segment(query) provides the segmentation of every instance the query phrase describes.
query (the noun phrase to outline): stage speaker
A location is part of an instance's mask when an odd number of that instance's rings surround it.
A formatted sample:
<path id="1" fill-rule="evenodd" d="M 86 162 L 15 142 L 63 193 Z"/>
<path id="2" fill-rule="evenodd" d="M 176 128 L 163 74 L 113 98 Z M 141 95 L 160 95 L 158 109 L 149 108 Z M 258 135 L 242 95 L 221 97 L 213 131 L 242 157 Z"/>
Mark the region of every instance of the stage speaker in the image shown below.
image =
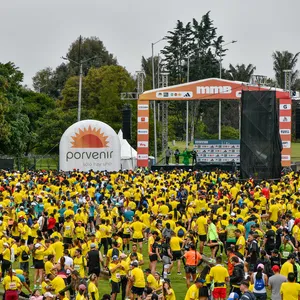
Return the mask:
<path id="1" fill-rule="evenodd" d="M 241 121 L 240 165 L 241 178 L 246 179 L 251 177 L 257 179 L 278 179 L 281 175 L 281 155 L 282 145 L 279 130 L 279 126 L 278 111 L 276 103 L 276 91 L 243 91 L 241 101 L 242 108 Z"/>
<path id="2" fill-rule="evenodd" d="M 295 122 L 296 126 L 295 127 L 296 139 L 300 139 L 300 107 L 298 108 L 297 106 L 296 111 L 296 118 Z"/>
<path id="3" fill-rule="evenodd" d="M 122 124 L 123 138 L 126 139 L 130 140 L 131 138 L 132 120 L 131 107 L 129 106 L 125 106 L 122 111 L 122 120 L 123 120 Z"/>

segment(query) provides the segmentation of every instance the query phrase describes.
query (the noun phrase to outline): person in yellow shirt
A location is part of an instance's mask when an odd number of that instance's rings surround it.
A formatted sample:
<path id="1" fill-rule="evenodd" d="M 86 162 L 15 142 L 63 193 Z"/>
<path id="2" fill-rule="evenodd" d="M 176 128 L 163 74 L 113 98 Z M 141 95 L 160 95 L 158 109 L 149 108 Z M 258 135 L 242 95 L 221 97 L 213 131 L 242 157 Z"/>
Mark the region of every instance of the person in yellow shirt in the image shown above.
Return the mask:
<path id="1" fill-rule="evenodd" d="M 116 255 L 115 254 L 112 258 L 111 262 L 109 265 L 109 270 L 111 274 L 111 279 L 110 277 L 111 283 L 111 288 L 112 288 L 111 292 L 112 300 L 116 300 L 117 296 L 117 295 L 120 291 L 120 282 L 121 278 L 120 271 L 123 267 L 118 256 Z"/>
<path id="2" fill-rule="evenodd" d="M 133 232 L 132 238 L 133 240 L 133 242 L 138 243 L 139 247 L 139 252 L 142 253 L 143 241 L 143 233 L 146 228 L 146 225 L 141 222 L 138 216 L 135 216 L 134 218 L 134 222 L 132 223 L 130 227 Z"/>
<path id="3" fill-rule="evenodd" d="M 39 283 L 42 281 L 44 268 L 44 252 L 45 248 L 41 243 L 41 239 L 39 238 L 37 238 L 37 242 L 38 241 L 34 246 L 33 254 L 34 260 L 34 267 L 35 271 L 34 276 L 34 289 L 38 288 L 37 287 L 37 283 Z"/>
<path id="4" fill-rule="evenodd" d="M 54 239 L 54 244 L 53 242 L 52 248 L 54 249 L 55 255 L 55 262 L 59 262 L 57 261 L 63 256 L 64 250 L 64 244 L 60 241 L 58 236 L 57 235 Z"/>
<path id="5" fill-rule="evenodd" d="M 235 235 L 237 240 L 236 243 L 237 248 L 238 246 L 238 252 L 242 254 L 244 257 L 245 253 L 245 247 L 246 243 L 245 238 L 242 234 L 240 229 L 236 229 L 235 231 Z"/>
<path id="6" fill-rule="evenodd" d="M 121 228 L 122 235 L 123 241 L 123 250 L 124 252 L 126 247 L 127 249 L 127 253 L 131 252 L 130 251 L 130 239 L 131 235 L 130 226 L 129 220 L 126 219 L 125 224 L 124 222 Z"/>
<path id="7" fill-rule="evenodd" d="M 86 259 L 82 254 L 82 253 L 81 249 L 76 249 L 75 252 L 75 257 L 73 261 L 74 266 L 74 270 L 78 271 L 79 274 L 81 278 L 84 278 L 85 276 L 85 272 L 87 264 L 87 260 Z"/>
<path id="8" fill-rule="evenodd" d="M 63 225 L 63 232 L 64 232 L 63 236 L 63 240 L 65 244 L 72 244 L 73 234 L 75 227 L 74 222 L 72 221 L 70 216 L 69 216 L 65 218 L 67 219 L 66 220 Z"/>
<path id="9" fill-rule="evenodd" d="M 54 257 L 55 259 L 54 255 L 50 254 L 50 256 L 49 254 L 46 262 L 45 265 L 45 274 L 48 275 L 52 273 L 52 269 L 54 268 Z"/>
<path id="10" fill-rule="evenodd" d="M 8 273 L 4 278 L 2 283 L 5 291 L 5 299 L 19 299 L 18 290 L 21 290 L 22 286 L 22 284 L 20 280 L 17 276 L 13 275 L 11 268 L 8 272 Z"/>
<path id="11" fill-rule="evenodd" d="M 54 294 L 59 294 L 59 292 L 63 290 L 66 287 L 64 279 L 62 277 L 53 275 L 54 274 L 48 274 L 47 276 L 50 281 L 51 289 L 53 292 L 54 290 Z"/>
<path id="12" fill-rule="evenodd" d="M 200 254 L 203 254 L 204 244 L 207 240 L 207 222 L 206 213 L 205 211 L 201 211 L 200 216 L 197 220 L 196 223 L 196 229 L 199 236 L 200 244 Z"/>
<path id="13" fill-rule="evenodd" d="M 290 254 L 288 257 L 288 259 L 282 266 L 280 271 L 280 275 L 282 275 L 286 277 L 288 277 L 288 274 L 292 272 L 294 272 L 295 256 L 294 254 Z"/>
<path id="14" fill-rule="evenodd" d="M 145 279 L 143 271 L 138 267 L 138 263 L 137 261 L 133 261 L 131 264 L 132 269 L 130 278 L 129 278 L 132 283 L 132 287 L 131 290 L 133 294 L 133 296 L 139 300 L 143 299 L 142 298 L 142 297 L 146 283 L 145 284 Z"/>
<path id="15" fill-rule="evenodd" d="M 176 300 L 176 296 L 174 291 L 170 283 L 170 281 L 165 279 L 165 282 L 163 284 L 163 295 L 165 300 Z"/>
<path id="16" fill-rule="evenodd" d="M 288 278 L 288 282 L 283 282 L 280 289 L 280 293 L 282 298 L 282 300 L 298 300 L 300 296 L 300 284 L 295 282 L 296 280 L 295 274 L 293 272 L 289 272 L 288 275 L 287 280 Z"/>
<path id="17" fill-rule="evenodd" d="M 80 222 L 77 222 L 77 225 L 75 229 L 75 234 L 76 238 L 82 241 L 85 239 L 86 231 L 84 227 L 82 226 L 82 222 L 78 221 Z"/>
<path id="18" fill-rule="evenodd" d="M 180 275 L 181 273 L 181 256 L 182 258 L 181 248 L 183 243 L 183 239 L 179 237 L 173 232 L 171 235 L 170 244 L 170 246 L 173 258 L 170 271 L 170 273 L 175 261 L 176 262 L 177 260 L 177 274 Z"/>
<path id="19" fill-rule="evenodd" d="M 89 299 L 94 300 L 100 300 L 98 288 L 98 279 L 96 274 L 91 274 L 89 277 L 88 291 Z"/>
<path id="20" fill-rule="evenodd" d="M 198 300 L 199 298 L 199 291 L 201 287 L 203 287 L 204 282 L 205 284 L 205 280 L 200 278 L 198 278 L 193 285 L 190 286 L 186 293 L 184 300 Z"/>
<path id="21" fill-rule="evenodd" d="M 20 245 L 17 250 L 17 253 L 16 253 L 18 256 L 20 265 L 20 269 L 21 269 L 27 272 L 29 271 L 29 257 L 30 251 L 29 247 L 25 245 L 25 240 L 23 239 L 20 240 Z"/>

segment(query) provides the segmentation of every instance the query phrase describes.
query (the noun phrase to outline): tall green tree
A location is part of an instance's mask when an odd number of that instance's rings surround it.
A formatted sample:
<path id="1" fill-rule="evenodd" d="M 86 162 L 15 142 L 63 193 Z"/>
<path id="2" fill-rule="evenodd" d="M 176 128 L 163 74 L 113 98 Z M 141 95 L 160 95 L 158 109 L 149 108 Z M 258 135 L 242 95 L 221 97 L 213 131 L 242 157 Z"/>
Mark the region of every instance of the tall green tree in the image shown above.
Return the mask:
<path id="1" fill-rule="evenodd" d="M 273 60 L 273 69 L 275 72 L 275 76 L 277 83 L 279 87 L 284 88 L 285 83 L 285 79 L 284 70 L 290 70 L 292 71 L 291 76 L 291 83 L 294 84 L 295 80 L 296 80 L 298 75 L 298 71 L 296 70 L 296 66 L 300 52 L 298 52 L 294 54 L 288 51 L 276 51 L 272 54 Z"/>
<path id="2" fill-rule="evenodd" d="M 22 91 L 21 83 L 23 79 L 23 73 L 11 62 L 4 64 L 0 63 L 0 121 L 3 128 L 0 129 L 1 134 L 0 137 L 0 151 L 5 154 L 18 155 L 22 154 L 26 148 L 26 144 L 29 138 L 29 119 L 27 115 L 22 112 L 24 102 L 21 96 L 21 89 Z"/>

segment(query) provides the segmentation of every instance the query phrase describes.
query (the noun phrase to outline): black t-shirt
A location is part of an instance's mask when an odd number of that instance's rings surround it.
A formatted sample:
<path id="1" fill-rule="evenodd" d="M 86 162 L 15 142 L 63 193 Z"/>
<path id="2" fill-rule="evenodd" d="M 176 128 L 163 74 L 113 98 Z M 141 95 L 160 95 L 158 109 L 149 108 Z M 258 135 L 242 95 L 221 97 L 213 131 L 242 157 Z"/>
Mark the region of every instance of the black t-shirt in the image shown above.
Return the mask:
<path id="1" fill-rule="evenodd" d="M 100 262 L 99 251 L 97 250 L 92 250 L 87 253 L 88 261 L 87 266 L 91 269 L 100 269 Z"/>
<path id="2" fill-rule="evenodd" d="M 161 246 L 161 252 L 162 256 L 169 256 L 168 251 L 170 249 L 170 245 L 166 243 L 162 243 Z"/>
<path id="3" fill-rule="evenodd" d="M 269 249 L 272 248 L 272 250 L 275 246 L 276 236 L 274 230 L 271 230 L 271 229 L 267 231 L 266 230 L 265 237 L 267 239 L 267 243 L 266 243 L 265 247 Z"/>

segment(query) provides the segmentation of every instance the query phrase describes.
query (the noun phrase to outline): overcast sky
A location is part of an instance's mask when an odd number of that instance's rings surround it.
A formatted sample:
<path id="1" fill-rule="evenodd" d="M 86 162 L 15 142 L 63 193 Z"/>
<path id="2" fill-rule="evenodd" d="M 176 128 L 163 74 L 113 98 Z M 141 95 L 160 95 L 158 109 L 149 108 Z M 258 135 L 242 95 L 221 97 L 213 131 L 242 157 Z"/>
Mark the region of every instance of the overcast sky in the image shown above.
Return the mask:
<path id="1" fill-rule="evenodd" d="M 250 1 L 234 0 L 108 0 L 53 0 L 49 1 L 39 0 L 0 0 L 1 7 L 0 22 L 0 62 L 13 61 L 25 75 L 24 83 L 31 86 L 32 78 L 37 71 L 48 66 L 54 68 L 62 62 L 60 57 L 66 54 L 69 46 L 80 34 L 85 37 L 96 36 L 102 40 L 108 51 L 116 56 L 120 65 L 124 66 L 132 73 L 140 69 L 140 63 L 142 54 L 147 57 L 151 55 L 151 43 L 157 41 L 165 35 L 167 31 L 173 29 L 178 19 L 184 22 L 191 21 L 193 17 L 200 21 L 203 14 L 210 10 L 218 34 L 223 35 L 225 42 L 238 39 L 238 43 L 228 46 L 229 50 L 224 61 L 225 67 L 229 64 L 253 63 L 257 68 L 256 74 L 265 75 L 273 77 L 271 53 L 276 50 L 287 50 L 294 53 L 300 50 L 299 27 L 300 0 L 254 0 Z M 162 41 L 155 48 L 155 54 L 165 45 Z"/>

